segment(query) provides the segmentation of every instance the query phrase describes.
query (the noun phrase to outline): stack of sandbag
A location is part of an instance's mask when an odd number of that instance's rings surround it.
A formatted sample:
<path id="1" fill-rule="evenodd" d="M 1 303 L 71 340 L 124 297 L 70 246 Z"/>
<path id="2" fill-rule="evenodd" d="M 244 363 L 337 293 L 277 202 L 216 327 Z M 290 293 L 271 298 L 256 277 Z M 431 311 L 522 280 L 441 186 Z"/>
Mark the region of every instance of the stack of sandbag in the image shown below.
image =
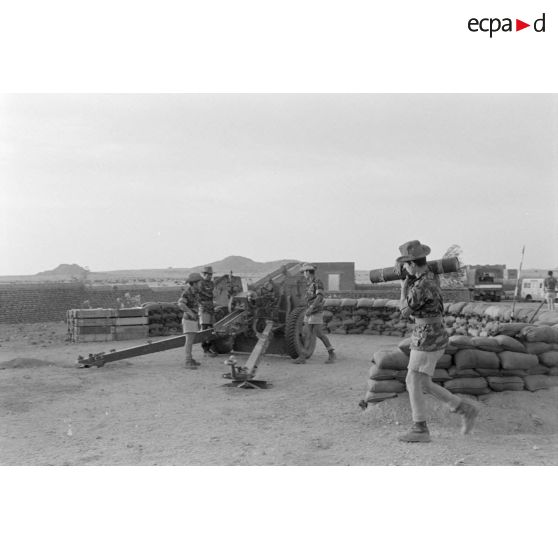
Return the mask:
<path id="1" fill-rule="evenodd" d="M 342 327 L 343 321 L 341 317 L 341 299 L 329 298 L 324 300 L 324 322 L 329 332 L 333 333 L 337 332 L 337 329 Z"/>
<path id="2" fill-rule="evenodd" d="M 392 349 L 388 350 L 381 350 L 374 353 L 372 360 L 372 365 L 369 371 L 368 390 L 365 397 L 365 401 L 376 401 L 392 397 L 406 390 L 405 381 L 409 359 L 408 355 L 399 349 Z"/>
<path id="3" fill-rule="evenodd" d="M 525 378 L 526 388 L 532 391 L 539 389 L 544 389 L 558 384 L 558 325 L 526 325 L 517 336 L 522 340 L 528 354 L 537 358 L 537 364 L 530 369 L 530 375 Z"/>
<path id="4" fill-rule="evenodd" d="M 359 319 L 355 319 L 354 313 L 356 309 L 357 303 L 356 299 L 348 299 L 341 299 L 340 307 L 340 317 L 342 321 L 342 325 L 338 329 L 337 333 L 351 333 L 360 326 L 355 325 L 362 321 Z"/>

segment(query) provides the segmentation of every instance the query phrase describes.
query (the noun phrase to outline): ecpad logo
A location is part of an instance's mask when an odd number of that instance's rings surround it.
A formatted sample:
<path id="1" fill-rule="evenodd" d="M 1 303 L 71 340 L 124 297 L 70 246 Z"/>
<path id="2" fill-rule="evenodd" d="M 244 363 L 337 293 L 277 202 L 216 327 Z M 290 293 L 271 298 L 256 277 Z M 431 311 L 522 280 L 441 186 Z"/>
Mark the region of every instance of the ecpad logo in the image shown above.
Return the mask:
<path id="1" fill-rule="evenodd" d="M 488 32 L 491 39 L 495 32 L 514 32 L 512 18 L 484 18 L 480 19 L 472 18 L 468 22 L 468 29 L 472 32 Z M 545 32 L 545 13 L 543 13 L 541 17 L 535 20 L 532 27 L 535 32 Z M 528 27 L 532 25 L 519 19 L 515 19 L 515 32 L 520 31 Z"/>

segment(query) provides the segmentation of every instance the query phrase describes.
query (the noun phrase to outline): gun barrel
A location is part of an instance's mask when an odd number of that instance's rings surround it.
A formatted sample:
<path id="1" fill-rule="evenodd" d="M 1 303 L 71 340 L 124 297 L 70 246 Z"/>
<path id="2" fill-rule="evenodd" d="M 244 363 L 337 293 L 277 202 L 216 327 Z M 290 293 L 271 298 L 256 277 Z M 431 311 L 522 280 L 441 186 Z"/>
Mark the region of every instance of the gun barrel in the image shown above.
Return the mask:
<path id="1" fill-rule="evenodd" d="M 406 274 L 403 268 L 400 273 L 396 267 L 376 269 L 370 271 L 369 276 L 371 283 L 379 283 L 404 279 Z M 460 269 L 461 265 L 457 257 L 452 257 L 448 258 L 444 258 L 427 262 L 428 267 L 434 274 L 441 274 L 457 272 Z"/>

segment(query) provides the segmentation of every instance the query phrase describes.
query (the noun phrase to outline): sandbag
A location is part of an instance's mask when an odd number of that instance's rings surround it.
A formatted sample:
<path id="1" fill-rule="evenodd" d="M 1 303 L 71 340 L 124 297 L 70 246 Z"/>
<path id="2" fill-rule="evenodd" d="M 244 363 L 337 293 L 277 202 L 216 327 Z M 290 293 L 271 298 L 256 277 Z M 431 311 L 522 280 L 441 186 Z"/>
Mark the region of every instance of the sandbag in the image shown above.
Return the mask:
<path id="1" fill-rule="evenodd" d="M 547 389 L 551 386 L 546 375 L 534 375 L 532 376 L 528 376 L 524 378 L 525 385 L 525 389 L 532 391 L 536 391 L 542 389 Z"/>
<path id="2" fill-rule="evenodd" d="M 460 369 L 455 366 L 451 366 L 448 370 L 448 373 L 451 378 L 473 378 L 481 376 L 476 370 L 472 368 L 468 368 Z"/>
<path id="3" fill-rule="evenodd" d="M 454 335 L 449 338 L 449 344 L 452 348 L 463 349 L 473 348 L 472 342 L 471 338 L 465 335 Z"/>
<path id="4" fill-rule="evenodd" d="M 356 307 L 357 301 L 356 299 L 352 299 L 346 298 L 347 299 L 342 299 L 340 305 L 343 308 L 352 308 Z"/>
<path id="5" fill-rule="evenodd" d="M 368 380 L 369 391 L 373 393 L 401 393 L 405 391 L 405 384 L 399 381 L 395 380 Z"/>
<path id="6" fill-rule="evenodd" d="M 531 368 L 526 371 L 528 375 L 539 375 L 548 374 L 550 370 L 550 368 L 541 364 L 539 364 Z"/>
<path id="7" fill-rule="evenodd" d="M 482 377 L 496 376 L 500 376 L 501 374 L 501 369 L 480 368 L 476 368 L 475 371 Z"/>
<path id="8" fill-rule="evenodd" d="M 496 369 L 500 368 L 500 361 L 497 354 L 492 352 L 475 349 L 460 349 L 454 356 L 455 366 L 460 369 L 479 368 L 492 368 Z"/>
<path id="9" fill-rule="evenodd" d="M 406 369 L 409 363 L 409 357 L 399 349 L 394 349 L 390 350 L 381 350 L 374 353 L 373 361 L 381 368 L 401 370 Z"/>
<path id="10" fill-rule="evenodd" d="M 380 368 L 377 364 L 373 364 L 369 370 L 369 378 L 373 380 L 389 380 L 396 379 L 397 374 L 399 371 L 397 370 Z"/>
<path id="11" fill-rule="evenodd" d="M 437 362 L 436 364 L 436 368 L 444 369 L 448 369 L 452 364 L 453 363 L 453 359 L 451 355 L 444 353 Z"/>
<path id="12" fill-rule="evenodd" d="M 326 298 L 324 301 L 324 308 L 327 307 L 338 307 L 341 305 L 341 301 L 340 299 L 332 298 Z"/>
<path id="13" fill-rule="evenodd" d="M 467 302 L 455 302 L 457 303 L 452 303 L 449 307 L 449 313 L 453 315 L 459 315 L 464 307 L 467 305 Z"/>
<path id="14" fill-rule="evenodd" d="M 498 343 L 503 350 L 505 350 L 524 353 L 527 352 L 525 347 L 523 343 L 516 339 L 508 335 L 501 335 L 503 334 L 493 337 Z"/>
<path id="15" fill-rule="evenodd" d="M 374 299 L 372 298 L 360 298 L 362 299 L 358 299 L 356 307 L 359 308 L 363 308 L 365 309 L 373 307 Z"/>
<path id="16" fill-rule="evenodd" d="M 558 376 L 548 376 L 547 379 L 547 383 L 549 388 L 558 386 Z"/>
<path id="17" fill-rule="evenodd" d="M 522 369 L 527 370 L 535 366 L 540 362 L 536 355 L 524 353 L 518 353 L 510 351 L 503 351 L 496 356 L 499 357 L 501 363 L 501 367 L 505 369 Z"/>
<path id="18" fill-rule="evenodd" d="M 376 308 L 382 308 L 386 306 L 387 300 L 388 299 L 375 299 L 373 303 L 373 307 Z"/>
<path id="19" fill-rule="evenodd" d="M 488 386 L 494 391 L 522 391 L 524 388 L 524 380 L 520 377 L 515 376 L 505 377 L 497 377 L 493 376 L 487 378 Z"/>
<path id="20" fill-rule="evenodd" d="M 505 369 L 501 368 L 499 371 L 500 375 L 505 376 L 516 376 L 524 378 L 528 375 L 527 371 L 523 369 Z"/>
<path id="21" fill-rule="evenodd" d="M 550 351 L 538 355 L 539 362 L 544 365 L 548 367 L 553 367 L 558 366 L 558 351 Z"/>
<path id="22" fill-rule="evenodd" d="M 530 325 L 523 328 L 521 332 L 521 336 L 525 341 L 530 342 L 537 342 L 554 343 L 558 342 L 558 331 L 551 326 L 544 325 L 540 326 Z"/>
<path id="23" fill-rule="evenodd" d="M 486 351 L 496 352 L 494 353 L 500 352 L 504 349 L 502 347 L 497 340 L 492 337 L 479 336 L 475 338 L 471 339 L 471 343 L 474 348 Z"/>
<path id="24" fill-rule="evenodd" d="M 549 373 L 548 371 L 549 376 L 558 376 L 558 366 L 554 366 L 549 368 Z"/>
<path id="25" fill-rule="evenodd" d="M 472 315 L 474 309 L 476 305 L 475 303 L 466 303 L 460 312 L 461 315 L 468 316 Z"/>
<path id="26" fill-rule="evenodd" d="M 452 378 L 449 374 L 447 369 L 437 368 L 436 368 L 433 373 L 432 380 L 438 382 L 443 382 Z"/>
<path id="27" fill-rule="evenodd" d="M 501 323 L 498 330 L 499 334 L 506 335 L 513 337 L 518 336 L 525 327 L 525 323 L 517 323 Z"/>
<path id="28" fill-rule="evenodd" d="M 476 395 L 482 395 L 490 392 L 487 382 L 485 378 L 477 377 L 479 378 L 462 378 L 452 379 L 444 383 L 444 387 L 453 393 L 460 393 Z"/>

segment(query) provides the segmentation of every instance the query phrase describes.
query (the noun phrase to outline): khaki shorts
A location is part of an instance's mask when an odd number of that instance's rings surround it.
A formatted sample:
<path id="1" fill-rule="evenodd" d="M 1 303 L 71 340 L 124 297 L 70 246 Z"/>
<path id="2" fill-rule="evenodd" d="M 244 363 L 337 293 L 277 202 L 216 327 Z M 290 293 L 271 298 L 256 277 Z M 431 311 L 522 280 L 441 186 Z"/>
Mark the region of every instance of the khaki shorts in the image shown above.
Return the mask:
<path id="1" fill-rule="evenodd" d="M 204 324 L 211 325 L 214 323 L 214 314 L 205 311 L 201 311 L 200 314 L 200 324 Z"/>
<path id="2" fill-rule="evenodd" d="M 182 321 L 182 325 L 183 333 L 194 333 L 199 331 L 199 327 L 198 322 L 194 320 L 184 319 Z"/>
<path id="3" fill-rule="evenodd" d="M 411 350 L 409 359 L 408 370 L 416 371 L 424 373 L 430 376 L 433 376 L 436 365 L 439 360 L 445 352 L 445 349 L 430 352 L 424 351 Z"/>
<path id="4" fill-rule="evenodd" d="M 309 316 L 304 316 L 304 322 L 305 324 L 314 325 L 314 324 L 318 325 L 322 325 L 323 323 L 323 312 L 318 312 L 320 313 L 313 314 Z"/>

